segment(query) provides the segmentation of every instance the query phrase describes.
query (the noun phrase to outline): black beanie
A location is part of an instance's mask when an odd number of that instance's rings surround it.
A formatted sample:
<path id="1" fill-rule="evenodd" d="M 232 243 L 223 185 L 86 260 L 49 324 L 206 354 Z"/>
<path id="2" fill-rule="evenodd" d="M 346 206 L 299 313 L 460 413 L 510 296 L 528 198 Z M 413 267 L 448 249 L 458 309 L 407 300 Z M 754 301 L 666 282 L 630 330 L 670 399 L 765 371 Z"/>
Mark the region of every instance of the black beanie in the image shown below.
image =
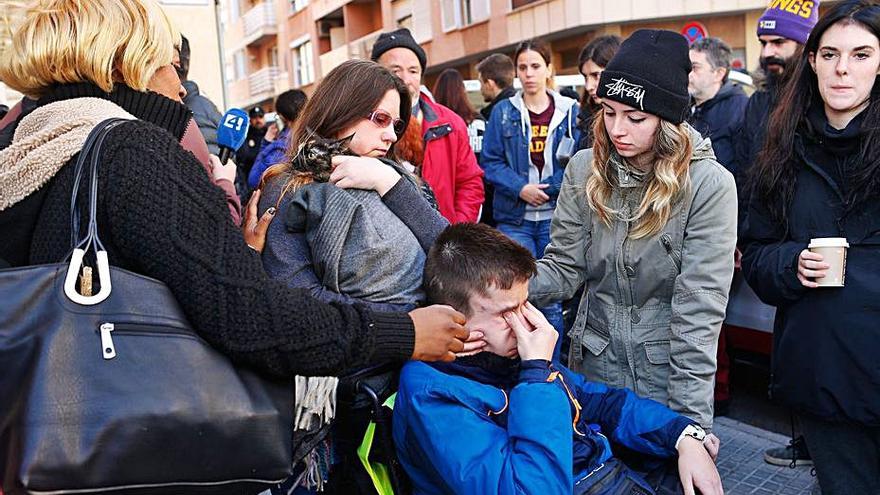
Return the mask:
<path id="1" fill-rule="evenodd" d="M 421 65 L 422 71 L 426 69 L 427 61 L 426 53 L 420 45 L 416 42 L 407 28 L 402 28 L 394 31 L 381 34 L 372 47 L 371 58 L 372 61 L 377 61 L 380 56 L 389 50 L 396 48 L 407 48 L 415 53 Z"/>
<path id="2" fill-rule="evenodd" d="M 691 68 L 688 43 L 684 37 L 676 32 L 663 30 L 640 29 L 624 40 L 616 54 L 610 61 L 601 75 L 597 95 L 603 99 L 608 99 L 634 107 L 675 124 L 685 121 L 689 107 L 688 78 Z"/>

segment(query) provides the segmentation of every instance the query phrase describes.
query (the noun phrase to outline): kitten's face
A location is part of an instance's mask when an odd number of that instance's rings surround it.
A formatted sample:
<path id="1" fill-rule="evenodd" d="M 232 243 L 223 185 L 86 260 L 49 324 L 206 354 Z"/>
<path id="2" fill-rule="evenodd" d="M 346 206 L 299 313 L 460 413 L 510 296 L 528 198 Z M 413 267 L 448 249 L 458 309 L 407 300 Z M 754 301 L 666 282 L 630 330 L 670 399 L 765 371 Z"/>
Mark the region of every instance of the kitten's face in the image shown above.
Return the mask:
<path id="1" fill-rule="evenodd" d="M 352 137 L 349 147 L 351 153 L 359 156 L 379 158 L 387 155 L 392 144 L 398 139 L 391 122 L 386 127 L 380 127 L 366 116 L 341 132 L 336 138 Z M 400 119 L 400 96 L 395 90 L 389 90 L 381 100 L 376 110 L 380 110 L 390 115 L 394 119 Z"/>
<path id="2" fill-rule="evenodd" d="M 352 135 L 342 139 L 331 139 L 315 138 L 302 148 L 296 158 L 294 164 L 294 169 L 301 172 L 310 172 L 313 176 L 315 181 L 320 182 L 327 182 L 332 171 L 332 157 L 338 155 L 352 155 L 349 146 L 352 140 Z"/>

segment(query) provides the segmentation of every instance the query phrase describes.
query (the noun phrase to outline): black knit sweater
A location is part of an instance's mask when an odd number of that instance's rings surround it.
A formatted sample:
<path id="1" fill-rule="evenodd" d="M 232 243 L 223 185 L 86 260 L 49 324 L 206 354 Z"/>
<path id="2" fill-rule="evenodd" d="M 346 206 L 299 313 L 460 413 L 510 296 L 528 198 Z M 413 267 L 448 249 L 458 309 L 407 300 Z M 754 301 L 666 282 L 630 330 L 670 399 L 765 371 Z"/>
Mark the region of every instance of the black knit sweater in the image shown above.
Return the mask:
<path id="1" fill-rule="evenodd" d="M 231 222 L 222 191 L 212 185 L 199 162 L 169 134 L 177 129 L 176 111 L 153 117 L 155 124 L 136 120 L 111 130 L 100 154 L 98 219 L 99 233 L 108 253 L 111 264 L 161 280 L 172 290 L 197 332 L 211 344 L 238 362 L 281 377 L 300 375 L 332 375 L 346 369 L 389 360 L 405 360 L 411 356 L 414 344 L 413 322 L 405 313 L 374 313 L 358 307 L 322 304 L 303 291 L 288 288 L 264 275 L 259 257 L 246 246 L 239 230 Z M 0 212 L 0 239 L 17 229 L 35 225 L 28 258 L 31 264 L 58 262 L 70 251 L 69 207 L 75 155 L 38 194 L 45 191 L 41 208 L 17 213 L 17 218 L 9 219 L 12 209 Z M 116 102 L 135 115 L 139 98 Z"/>

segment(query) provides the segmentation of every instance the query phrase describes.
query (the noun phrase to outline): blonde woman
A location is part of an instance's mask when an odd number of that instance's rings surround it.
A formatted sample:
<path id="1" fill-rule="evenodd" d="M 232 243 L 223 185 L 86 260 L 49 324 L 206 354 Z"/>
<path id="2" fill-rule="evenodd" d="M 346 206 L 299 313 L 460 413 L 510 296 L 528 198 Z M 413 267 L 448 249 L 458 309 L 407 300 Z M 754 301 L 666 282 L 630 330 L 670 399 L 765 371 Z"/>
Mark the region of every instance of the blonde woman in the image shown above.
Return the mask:
<path id="1" fill-rule="evenodd" d="M 670 31 L 640 30 L 627 39 L 601 75 L 598 93 L 603 105 L 594 122 L 595 147 L 575 154 L 567 168 L 551 226 L 551 241 L 530 285 L 531 300 L 541 304 L 566 299 L 585 283 L 585 289 L 572 334 L 569 366 L 594 381 L 631 389 L 699 422 L 706 429 L 712 428 L 713 390 L 718 336 L 724 315 L 732 275 L 736 234 L 736 195 L 733 177 L 715 160 L 710 143 L 683 121 L 688 108 L 687 82 L 690 69 L 687 43 L 683 37 Z"/>
<path id="2" fill-rule="evenodd" d="M 70 203 L 74 171 L 71 165 L 92 128 L 110 116 L 130 120 L 109 131 L 98 158 L 99 199 L 97 209 L 101 237 L 111 265 L 161 280 L 169 287 L 199 335 L 235 361 L 271 375 L 289 379 L 296 375 L 330 375 L 350 367 L 413 358 L 453 360 L 467 336 L 463 316 L 447 308 L 429 307 L 406 312 L 382 312 L 344 304 L 330 305 L 270 279 L 230 218 L 222 191 L 210 181 L 197 159 L 178 142 L 192 114 L 176 98 L 181 85 L 172 62 L 174 47 L 181 38 L 156 0 L 48 0 L 30 3 L 12 34 L 12 48 L 0 56 L 0 80 L 38 102 L 35 109 L 19 118 L 12 142 L 0 142 L 0 248 L 0 257 L 14 267 L 63 261 L 71 248 Z"/>

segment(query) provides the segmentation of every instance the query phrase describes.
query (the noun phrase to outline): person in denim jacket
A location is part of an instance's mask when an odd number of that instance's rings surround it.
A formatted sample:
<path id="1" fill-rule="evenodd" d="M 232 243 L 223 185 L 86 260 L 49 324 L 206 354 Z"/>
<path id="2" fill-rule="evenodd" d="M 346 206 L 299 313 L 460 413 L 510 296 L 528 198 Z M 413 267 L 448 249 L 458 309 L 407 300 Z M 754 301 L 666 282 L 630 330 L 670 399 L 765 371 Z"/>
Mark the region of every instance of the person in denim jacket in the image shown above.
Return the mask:
<path id="1" fill-rule="evenodd" d="M 527 248 L 537 258 L 541 257 L 549 240 L 549 229 L 566 163 L 575 149 L 579 134 L 577 127 L 578 104 L 575 100 L 567 98 L 548 88 L 547 82 L 552 73 L 550 52 L 546 43 L 536 40 L 522 42 L 515 53 L 514 63 L 523 88 L 512 97 L 498 103 L 492 111 L 483 140 L 481 162 L 487 181 L 495 186 L 493 213 L 498 229 Z M 562 311 L 559 302 L 540 309 L 559 332 L 562 328 Z"/>

